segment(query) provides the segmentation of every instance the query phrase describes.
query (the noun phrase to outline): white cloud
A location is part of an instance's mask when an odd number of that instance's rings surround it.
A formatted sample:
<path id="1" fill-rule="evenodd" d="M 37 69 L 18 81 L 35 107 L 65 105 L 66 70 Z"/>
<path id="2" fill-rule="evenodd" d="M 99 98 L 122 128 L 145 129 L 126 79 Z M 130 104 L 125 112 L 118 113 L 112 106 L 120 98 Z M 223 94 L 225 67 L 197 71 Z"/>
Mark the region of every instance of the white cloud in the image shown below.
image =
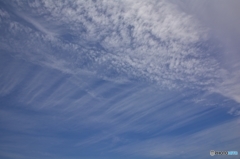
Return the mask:
<path id="1" fill-rule="evenodd" d="M 56 35 L 57 37 L 56 28 L 54 32 L 53 29 L 53 27 L 51 30 L 46 27 L 48 26 L 43 26 L 43 23 L 42 25 L 40 20 L 40 23 L 37 19 L 36 21 L 35 19 L 25 15 L 25 14 L 18 12 L 17 11 L 17 15 L 22 18 L 29 23 L 34 26 L 37 30 L 42 32 L 42 33 L 47 35 L 47 37 L 52 38 L 54 38 Z"/>
<path id="2" fill-rule="evenodd" d="M 233 107 L 227 112 L 230 114 L 236 116 L 240 115 L 240 110 L 237 110 L 237 108 Z"/>
<path id="3" fill-rule="evenodd" d="M 16 20 L 11 16 L 4 20 L 7 29 L 0 38 L 1 49 L 9 51 L 13 56 L 43 66 L 38 71 L 26 69 L 15 62 L 9 63 L 0 74 L 3 79 L 0 83 L 1 88 L 0 93 L 3 97 L 15 89 L 19 89 L 17 99 L 22 105 L 28 105 L 30 110 L 53 112 L 58 117 L 50 116 L 42 121 L 30 121 L 31 117 L 20 116 L 22 125 L 29 122 L 34 124 L 25 126 L 32 129 L 47 123 L 49 127 L 53 125 L 59 127 L 69 125 L 80 131 L 89 128 L 96 130 L 105 129 L 106 133 L 97 133 L 75 142 L 70 145 L 85 146 L 101 143 L 103 141 L 112 139 L 117 143 L 125 140 L 119 140 L 126 133 L 148 133 L 153 134 L 157 132 L 162 134 L 182 128 L 202 119 L 203 115 L 209 115 L 209 108 L 202 106 L 207 103 L 207 94 L 201 102 L 196 99 L 193 107 L 184 99 L 199 96 L 199 89 L 205 89 L 222 94 L 239 102 L 238 76 L 227 72 L 225 68 L 221 69 L 221 61 L 211 53 L 211 46 L 207 46 L 212 39 L 207 35 L 211 32 L 203 26 L 190 14 L 181 10 L 176 6 L 166 1 L 111 1 L 94 2 L 90 1 L 57 2 L 47 0 L 40 3 L 34 2 L 27 5 L 21 1 L 13 7 L 25 8 L 30 14 L 15 15 Z M 200 154 L 199 147 L 204 147 L 211 144 L 211 138 L 216 139 L 219 147 L 220 143 L 232 148 L 239 143 L 239 123 L 234 120 L 211 128 L 207 128 L 200 132 L 194 133 L 188 137 L 183 135 L 179 137 L 155 138 L 140 142 L 133 141 L 131 145 L 126 145 L 116 150 L 123 152 L 155 157 L 174 155 L 186 154 L 190 149 Z M 132 86 L 131 79 L 146 81 L 147 85 L 152 82 L 159 85 L 145 87 L 145 84 L 136 83 Z M 167 89 L 172 88 L 185 88 L 196 88 L 193 93 L 187 89 L 186 94 L 176 89 L 172 92 Z M 5 114 L 4 118 L 17 120 L 17 115 L 13 114 Z M 239 115 L 239 110 L 234 107 L 228 112 L 232 115 Z M 21 130 L 21 124 L 16 126 L 10 125 L 12 130 Z M 62 72 L 46 69 L 46 66 Z M 231 145 L 227 141 L 237 142 Z M 162 92 L 152 87 L 161 88 Z M 105 80 L 97 79 L 95 75 Z M 219 86 L 217 90 L 213 85 Z M 27 23 L 22 23 L 23 18 Z M 183 147 L 186 142 L 188 146 Z M 228 79 L 228 75 L 233 78 Z M 230 131 L 231 135 L 227 136 Z"/>
<path id="4" fill-rule="evenodd" d="M 165 136 L 149 139 L 144 141 L 140 141 L 133 144 L 125 145 L 120 148 L 117 148 L 116 151 L 123 153 L 138 155 L 140 156 L 143 155 L 147 157 L 168 158 L 178 157 L 181 158 L 206 158 L 210 156 L 208 152 L 212 149 L 221 151 L 238 149 L 237 144 L 240 140 L 239 133 L 238 135 L 239 129 L 239 123 L 236 121 L 240 119 L 236 119 L 234 120 L 228 121 L 220 125 L 215 126 L 205 130 L 195 133 L 191 135 L 181 135 L 177 137 L 169 137 Z M 229 135 L 230 131 L 236 133 Z"/>
<path id="5" fill-rule="evenodd" d="M 111 2 L 90 2 L 76 1 L 72 4 L 68 3 L 56 3 L 49 1 L 43 1 L 43 6 L 37 10 L 29 9 L 34 15 L 43 14 L 51 14 L 44 19 L 46 23 L 51 22 L 55 22 L 61 30 L 58 36 L 52 39 L 41 37 L 36 37 L 40 43 L 50 43 L 55 47 L 59 47 L 63 49 L 60 54 L 50 49 L 46 55 L 42 50 L 40 56 L 47 57 L 50 51 L 51 56 L 55 56 L 59 61 L 53 62 L 47 61 L 47 65 L 64 71 L 69 69 L 70 64 L 72 70 L 77 70 L 82 63 L 91 61 L 90 65 L 83 65 L 83 67 L 90 71 L 95 71 L 100 77 L 111 78 L 112 72 L 116 72 L 120 76 L 127 76 L 131 78 L 139 78 L 144 80 L 156 82 L 164 87 L 180 87 L 188 85 L 206 85 L 214 83 L 213 79 L 218 76 L 214 73 L 218 67 L 216 61 L 205 53 L 203 55 L 199 45 L 205 45 L 207 38 L 207 30 L 199 25 L 198 22 L 189 15 L 181 11 L 174 5 L 164 1 L 158 1 L 148 2 L 144 1 L 132 2 L 125 1 Z M 43 26 L 47 24 L 41 24 L 27 16 L 21 16 L 44 33 L 52 34 Z M 71 45 L 60 40 L 61 34 L 69 34 L 69 31 L 74 33 L 75 40 Z M 34 46 L 38 44 L 31 41 L 32 39 L 27 39 Z M 63 67 L 58 64 L 67 63 Z M 199 78 L 205 79 L 199 83 Z M 106 71 L 102 72 L 103 68 Z M 92 48 L 93 45 L 96 49 Z"/>
<path id="6" fill-rule="evenodd" d="M 4 10 L 0 9 L 0 18 L 8 18 L 9 16 L 9 14 Z"/>
<path id="7" fill-rule="evenodd" d="M 196 18 L 200 20 L 201 24 L 208 27 L 213 39 L 218 43 L 219 47 L 216 53 L 212 53 L 219 62 L 219 64 L 222 70 L 217 72 L 220 74 L 222 82 L 219 83 L 213 88 L 215 92 L 217 92 L 240 103 L 240 73 L 239 71 L 240 67 L 239 63 L 240 57 L 239 52 L 240 48 L 238 43 L 240 40 L 240 24 L 239 17 L 240 11 L 239 13 L 240 2 L 233 0 L 228 1 L 220 0 L 215 0 L 209 1 L 205 0 L 201 1 L 195 1 L 184 0 L 180 1 L 171 1 L 177 4 L 186 12 L 192 15 Z"/>
<path id="8" fill-rule="evenodd" d="M 238 97 L 238 93 L 225 89 L 224 91 L 216 90 L 217 87 L 222 88 L 226 88 L 225 83 L 218 82 L 227 78 L 221 73 L 223 69 L 221 61 L 212 52 L 217 46 L 209 46 L 209 43 L 214 44 L 209 27 L 202 24 L 202 21 L 198 21 L 195 15 L 168 1 L 147 1 L 129 2 L 124 0 L 113 2 L 88 2 L 80 1 L 55 3 L 54 1 L 41 1 L 41 3 L 17 4 L 13 7 L 23 8 L 28 5 L 29 16 L 26 13 L 18 15 L 42 32 L 39 33 L 26 24 L 20 24 L 20 22 L 11 22 L 10 30 L 7 41 L 2 39 L 2 46 L 13 52 L 19 51 L 22 52 L 14 55 L 45 66 L 60 70 L 65 73 L 77 75 L 83 71 L 96 74 L 100 77 L 112 81 L 124 82 L 130 79 L 134 79 L 156 83 L 161 87 L 166 88 L 181 88 L 186 87 L 210 90 L 223 94 L 236 100 Z M 15 40 L 15 37 L 25 37 L 20 40 Z M 232 84 L 236 85 L 238 79 Z M 18 9 L 20 13 L 22 9 Z M 35 19 L 31 17 L 39 17 Z"/>

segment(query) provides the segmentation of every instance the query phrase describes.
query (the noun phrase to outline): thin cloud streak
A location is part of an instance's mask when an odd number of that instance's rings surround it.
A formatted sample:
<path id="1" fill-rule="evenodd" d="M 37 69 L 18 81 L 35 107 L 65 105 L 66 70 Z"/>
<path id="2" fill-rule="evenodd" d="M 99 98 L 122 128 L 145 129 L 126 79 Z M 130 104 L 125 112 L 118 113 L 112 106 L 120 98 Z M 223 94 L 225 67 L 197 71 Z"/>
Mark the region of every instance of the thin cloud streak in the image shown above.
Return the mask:
<path id="1" fill-rule="evenodd" d="M 222 82 L 218 83 L 216 86 L 211 89 L 212 92 L 216 92 L 221 94 L 236 101 L 236 102 L 240 103 L 240 97 L 239 99 L 240 93 L 240 86 L 239 82 L 240 80 L 240 76 L 239 68 L 240 70 L 239 59 L 240 59 L 239 52 L 240 47 L 238 43 L 240 35 L 240 23 L 238 15 L 240 14 L 239 12 L 240 2 L 232 0 L 228 1 L 221 0 L 215 1 L 217 0 L 209 1 L 201 1 L 195 2 L 187 0 L 183 0 L 179 1 L 171 1 L 176 4 L 186 12 L 192 15 L 196 18 L 200 20 L 201 24 L 209 28 L 211 34 L 213 34 L 214 40 L 218 42 L 218 45 L 220 45 L 221 51 L 220 50 L 216 53 L 216 57 L 220 62 L 221 71 L 218 72 L 221 77 Z"/>
<path id="2" fill-rule="evenodd" d="M 29 60 L 69 73 L 76 73 L 81 72 L 81 69 L 94 72 L 100 77 L 114 79 L 122 78 L 125 76 L 136 79 L 145 80 L 157 83 L 162 87 L 169 88 L 180 87 L 191 87 L 206 86 L 204 88 L 209 85 L 214 85 L 218 76 L 218 63 L 206 53 L 204 56 L 197 47 L 204 46 L 208 43 L 207 35 L 207 31 L 202 27 L 190 16 L 180 11 L 173 5 L 164 1 L 148 3 L 149 2 L 142 2 L 130 4 L 126 1 L 110 3 L 101 2 L 93 3 L 94 2 L 83 3 L 79 1 L 73 3 L 79 8 L 74 11 L 70 4 L 55 4 L 48 1 L 44 1 L 41 11 L 29 8 L 33 15 L 43 14 L 52 11 L 50 16 L 44 20 L 59 21 L 59 27 L 68 32 L 76 34 L 61 35 L 50 39 L 46 36 L 37 34 L 32 30 L 30 34 L 32 37 L 22 42 L 35 46 L 42 44 L 38 52 L 27 47 L 22 51 L 27 53 L 20 56 Z M 63 49 L 58 54 L 54 54 L 54 47 Z M 66 43 L 62 41 L 62 37 L 66 37 L 73 43 Z M 12 40 L 18 45 L 25 45 L 23 44 Z M 34 52 L 34 56 L 29 54 L 29 51 Z M 58 5 L 62 6 L 65 9 L 61 9 Z M 49 47 L 48 43 L 53 45 Z M 94 49 L 98 46 L 98 50 Z M 199 81 L 199 78 L 204 80 Z M 48 50 L 41 50 L 45 48 Z M 89 63 L 83 62 L 88 61 Z"/>
<path id="3" fill-rule="evenodd" d="M 224 150 L 229 148 L 236 149 L 240 140 L 239 127 L 238 75 L 234 75 L 226 68 L 215 54 L 219 49 L 210 29 L 194 16 L 177 5 L 166 1 L 147 1 L 130 2 L 126 1 L 108 2 L 78 1 L 70 2 L 38 1 L 24 2 L 2 2 L 8 9 L 1 8 L 0 13 L 1 19 L 0 23 L 4 28 L 0 38 L 1 57 L 0 62 L 0 100 L 3 104 L 0 113 L 1 122 L 0 143 L 1 151 L 0 156 L 14 158 L 11 154 L 18 156 L 30 156 L 37 158 L 56 158 L 60 156 L 73 157 L 90 156 L 94 153 L 93 158 L 103 153 L 110 155 L 124 154 L 149 158 L 161 157 L 206 158 L 202 153 L 214 149 Z M 25 13 L 17 16 L 12 13 L 16 10 Z M 24 141 L 28 141 L 25 145 L 21 146 Z M 189 150 L 196 154 L 188 154 Z"/>

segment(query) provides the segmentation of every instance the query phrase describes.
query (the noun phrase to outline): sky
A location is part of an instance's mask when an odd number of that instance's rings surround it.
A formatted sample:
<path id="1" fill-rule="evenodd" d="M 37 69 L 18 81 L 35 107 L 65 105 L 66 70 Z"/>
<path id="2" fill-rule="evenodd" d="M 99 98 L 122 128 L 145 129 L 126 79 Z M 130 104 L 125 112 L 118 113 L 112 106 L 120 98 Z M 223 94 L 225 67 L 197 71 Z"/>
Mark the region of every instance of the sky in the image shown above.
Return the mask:
<path id="1" fill-rule="evenodd" d="M 175 158 L 184 159 L 201 159 L 212 158 L 209 150 L 222 151 L 240 151 L 240 18 L 240 1 L 234 0 L 203 0 L 199 1 L 183 0 L 147 0 L 129 1 L 125 0 L 101 1 L 96 0 L 88 1 L 17 0 L 4 1 L 0 0 L 0 159 L 7 159 L 171 159 Z M 215 156 L 215 158 L 224 158 L 239 159 L 239 156 Z"/>

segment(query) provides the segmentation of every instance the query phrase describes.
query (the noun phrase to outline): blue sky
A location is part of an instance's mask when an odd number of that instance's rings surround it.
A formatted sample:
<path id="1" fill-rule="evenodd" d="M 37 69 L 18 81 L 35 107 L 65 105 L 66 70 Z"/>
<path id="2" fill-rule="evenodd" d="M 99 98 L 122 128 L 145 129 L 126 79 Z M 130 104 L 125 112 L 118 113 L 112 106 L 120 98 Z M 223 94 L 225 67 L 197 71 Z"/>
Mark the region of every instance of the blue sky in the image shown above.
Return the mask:
<path id="1" fill-rule="evenodd" d="M 212 158 L 209 154 L 209 150 L 224 151 L 236 150 L 240 153 L 240 56 L 239 52 L 240 30 L 239 12 L 240 2 L 231 0 L 193 1 L 188 0 L 152 1 L 128 1 L 124 0 L 116 1 L 52 1 L 48 0 L 38 1 L 20 1 L 0 1 L 0 133 L 0 159 L 7 159 L 126 159 L 170 159 L 174 158 L 187 159 L 195 158 L 200 159 Z M 217 158 L 239 158 L 239 156 L 217 156 Z"/>

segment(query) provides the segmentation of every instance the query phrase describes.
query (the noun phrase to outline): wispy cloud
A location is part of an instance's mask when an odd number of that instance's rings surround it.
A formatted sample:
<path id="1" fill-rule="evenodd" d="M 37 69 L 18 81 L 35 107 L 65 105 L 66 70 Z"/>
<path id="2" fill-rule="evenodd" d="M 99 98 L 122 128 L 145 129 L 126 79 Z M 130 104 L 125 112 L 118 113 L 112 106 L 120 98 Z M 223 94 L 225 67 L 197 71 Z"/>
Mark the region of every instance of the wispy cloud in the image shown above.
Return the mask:
<path id="1" fill-rule="evenodd" d="M 122 152 L 133 154 L 142 155 L 149 157 L 156 157 L 171 158 L 175 157 L 182 158 L 193 158 L 191 157 L 200 158 L 207 158 L 209 155 L 209 151 L 212 149 L 220 151 L 224 151 L 232 149 L 239 149 L 236 145 L 240 139 L 238 134 L 239 130 L 239 126 L 238 119 L 235 120 L 226 122 L 226 123 L 204 130 L 192 135 L 186 136 L 171 137 L 163 136 L 158 138 L 154 138 L 149 140 L 143 141 L 138 142 L 134 144 L 130 144 L 117 149 L 117 151 Z M 229 133 L 230 130 L 235 133 L 230 136 Z"/>
<path id="2" fill-rule="evenodd" d="M 35 65 L 9 57 L 5 57 L 8 64 L 1 68 L 1 77 L 7 78 L 1 81 L 1 85 L 11 89 L 2 89 L 0 93 L 4 97 L 10 98 L 15 103 L 19 103 L 15 106 L 11 106 L 8 101 L 0 113 L 3 127 L 4 126 L 3 139 L 8 138 L 7 143 L 21 144 L 23 140 L 29 140 L 27 148 L 33 151 L 38 150 L 40 156 L 47 157 L 55 152 L 47 154 L 41 154 L 41 152 L 46 152 L 46 148 L 62 146 L 66 147 L 70 146 L 73 150 L 97 147 L 107 153 L 111 152 L 129 154 L 151 157 L 172 157 L 171 153 L 175 151 L 179 155 L 185 154 L 188 149 L 196 151 L 203 147 L 204 142 L 200 139 L 206 140 L 210 140 L 210 136 L 223 129 L 225 133 L 230 129 L 234 129 L 231 134 L 232 138 L 228 138 L 223 134 L 217 137 L 222 139 L 223 145 L 229 145 L 224 143 L 231 140 L 237 141 L 231 145 L 236 145 L 239 137 L 237 123 L 237 119 L 220 112 L 218 107 L 213 108 L 208 106 L 210 100 L 215 100 L 207 95 L 201 95 L 201 92 L 191 91 L 184 91 L 174 92 L 167 90 L 161 91 L 153 86 L 142 84 L 127 83 L 123 84 L 97 79 L 94 74 L 83 77 L 70 76 L 59 71 L 53 70 Z M 2 142 L 1 146 L 5 147 L 3 155 L 6 156 L 13 154 L 19 155 L 24 153 L 18 151 L 14 153 L 12 151 L 18 149 L 12 144 L 6 145 Z M 192 97 L 206 98 L 198 104 L 192 101 Z M 186 144 L 190 146 L 179 149 L 179 145 Z M 50 140 L 52 144 L 44 147 L 40 146 L 47 144 Z M 198 129 L 192 127 L 194 124 L 198 124 Z M 229 122 L 225 122 L 225 118 L 229 118 Z M 224 118 L 215 119 L 217 116 L 220 116 Z M 228 147 L 213 147 L 223 149 Z M 206 146 L 202 151 L 208 151 Z M 19 133 L 25 135 L 20 138 Z M 15 76 L 6 76 L 8 73 Z M 30 141 L 34 142 L 36 146 L 30 143 Z M 106 147 L 100 146 L 107 143 Z M 16 136 L 20 140 L 14 140 Z M 218 98 L 217 101 L 223 103 Z M 68 136 L 60 136 L 64 134 Z M 69 132 L 71 137 L 68 137 Z"/>
<path id="3" fill-rule="evenodd" d="M 122 76 L 155 82 L 166 88 L 179 87 L 183 87 L 187 86 L 192 87 L 212 85 L 216 82 L 218 66 L 216 60 L 209 56 L 208 53 L 202 54 L 201 47 L 207 47 L 207 30 L 199 25 L 197 21 L 190 16 L 181 11 L 175 6 L 165 1 L 153 2 L 148 2 L 140 1 L 137 3 L 123 1 L 110 3 L 102 2 L 85 2 L 77 1 L 72 3 L 60 3 L 56 4 L 50 1 L 43 1 L 39 10 L 28 9 L 34 15 L 43 14 L 47 14 L 46 18 L 41 20 L 42 25 L 27 16 L 21 16 L 44 33 L 51 34 L 42 26 L 51 21 L 58 21 L 58 28 L 62 28 L 62 32 L 56 38 L 51 39 L 35 33 L 31 33 L 33 37 L 23 41 L 29 45 L 37 46 L 40 42 L 44 48 L 48 48 L 47 52 L 40 48 L 41 55 L 34 50 L 30 51 L 37 53 L 40 58 L 34 60 L 45 59 L 44 64 L 64 71 L 71 70 L 77 72 L 78 68 L 83 68 L 89 71 L 94 71 L 101 77 L 110 78 L 114 79 L 117 74 L 121 78 Z M 32 48 L 25 47 L 24 52 L 29 52 Z M 64 37 L 69 39 L 70 44 L 63 41 Z M 56 54 L 54 48 L 63 48 Z M 48 60 L 50 55 L 54 61 Z M 33 38 L 38 42 L 33 42 Z M 15 40 L 14 43 L 20 43 Z M 48 43 L 51 44 L 49 48 Z M 22 43 L 16 45 L 22 45 Z"/>
<path id="4" fill-rule="evenodd" d="M 0 10 L 1 24 L 0 48 L 2 51 L 0 61 L 0 101 L 4 103 L 0 112 L 1 124 L 0 142 L 1 151 L 0 155 L 11 158 L 25 156 L 44 158 L 51 158 L 72 154 L 72 158 L 91 154 L 94 150 L 98 156 L 101 150 L 107 154 L 114 153 L 129 154 L 149 158 L 153 157 L 173 158 L 177 156 L 184 158 L 207 158 L 200 153 L 208 154 L 210 149 L 228 150 L 238 148 L 239 138 L 239 89 L 239 82 L 238 64 L 228 68 L 216 54 L 220 50 L 220 54 L 224 54 L 222 48 L 217 46 L 220 42 L 216 40 L 211 28 L 203 23 L 197 16 L 185 8 L 180 6 L 186 1 L 173 2 L 167 1 L 140 1 L 134 2 L 124 1 L 88 1 L 58 2 L 44 1 L 31 1 L 1 2 L 7 7 Z M 20 146 L 24 140 L 28 141 L 25 146 Z M 25 148 L 32 150 L 24 153 Z M 195 3 L 191 2 L 189 7 Z"/>
<path id="5" fill-rule="evenodd" d="M 27 22 L 34 26 L 37 30 L 44 34 L 45 34 L 50 38 L 55 38 L 53 37 L 57 36 L 57 34 L 53 29 L 53 27 L 51 30 L 47 28 L 40 23 L 39 21 L 27 16 L 22 13 L 19 13 L 18 11 L 17 15 Z"/>
<path id="6" fill-rule="evenodd" d="M 239 52 L 240 48 L 238 43 L 240 35 L 240 22 L 238 19 L 240 3 L 232 0 L 227 2 L 223 0 L 217 1 L 216 0 L 210 1 L 200 1 L 196 2 L 186 0 L 182 1 L 175 1 L 183 10 L 192 15 L 200 20 L 201 24 L 209 28 L 211 34 L 213 35 L 214 41 L 218 41 L 214 45 L 220 45 L 219 49 L 215 52 L 211 52 L 219 62 L 220 68 L 221 66 L 221 71 L 218 72 L 221 78 L 222 82 L 219 83 L 214 87 L 213 92 L 217 92 L 225 96 L 234 100 L 239 103 L 240 102 L 239 95 L 240 95 L 239 88 L 240 75 L 239 68 L 240 70 L 239 59 L 240 59 Z"/>

